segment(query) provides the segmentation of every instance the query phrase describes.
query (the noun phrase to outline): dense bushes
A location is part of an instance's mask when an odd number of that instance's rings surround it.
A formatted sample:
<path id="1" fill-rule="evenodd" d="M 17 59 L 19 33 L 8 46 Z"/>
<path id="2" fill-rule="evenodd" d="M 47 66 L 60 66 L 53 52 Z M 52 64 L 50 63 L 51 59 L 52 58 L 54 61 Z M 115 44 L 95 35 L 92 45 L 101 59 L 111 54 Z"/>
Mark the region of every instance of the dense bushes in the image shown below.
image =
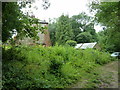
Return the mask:
<path id="1" fill-rule="evenodd" d="M 110 55 L 106 53 L 97 51 L 97 50 L 88 49 L 86 50 L 77 50 L 71 47 L 64 47 L 60 46 L 50 47 L 44 47 L 40 46 L 38 47 L 32 46 L 30 47 L 20 47 L 12 48 L 7 50 L 3 50 L 3 89 L 8 89 L 6 88 L 15 89 L 22 89 L 27 88 L 31 89 L 44 88 L 63 88 L 73 83 L 77 80 L 85 76 L 81 76 L 91 72 L 96 66 L 107 63 L 111 60 Z"/>
<path id="2" fill-rule="evenodd" d="M 72 40 L 69 40 L 65 43 L 67 44 L 74 47 L 77 45 L 77 42 Z"/>

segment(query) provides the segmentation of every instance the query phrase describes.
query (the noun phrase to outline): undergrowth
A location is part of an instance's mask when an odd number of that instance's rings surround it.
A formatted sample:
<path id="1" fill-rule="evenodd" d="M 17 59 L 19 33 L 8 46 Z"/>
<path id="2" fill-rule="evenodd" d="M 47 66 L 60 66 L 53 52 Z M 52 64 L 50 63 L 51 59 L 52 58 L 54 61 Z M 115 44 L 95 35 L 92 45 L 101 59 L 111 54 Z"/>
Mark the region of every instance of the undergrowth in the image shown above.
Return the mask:
<path id="1" fill-rule="evenodd" d="M 109 54 L 110 53 L 103 52 L 99 52 L 101 51 L 91 49 L 81 50 L 77 50 L 72 47 L 56 46 L 52 47 L 32 46 L 28 47 L 24 46 L 17 46 L 19 47 L 15 47 L 7 49 L 3 49 L 3 78 L 2 76 L 3 84 L 3 89 L 29 89 L 48 88 L 63 88 L 67 87 L 76 82 L 76 81 L 81 79 L 86 75 L 90 73 L 94 70 L 94 68 L 100 65 L 106 64 L 112 60 Z"/>

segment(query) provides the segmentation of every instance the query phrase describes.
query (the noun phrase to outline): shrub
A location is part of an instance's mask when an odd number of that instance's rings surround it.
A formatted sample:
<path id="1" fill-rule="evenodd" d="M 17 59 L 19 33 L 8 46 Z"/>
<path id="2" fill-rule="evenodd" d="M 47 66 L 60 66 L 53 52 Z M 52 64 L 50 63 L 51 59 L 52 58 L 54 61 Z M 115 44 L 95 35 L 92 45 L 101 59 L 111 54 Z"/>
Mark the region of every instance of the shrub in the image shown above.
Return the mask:
<path id="1" fill-rule="evenodd" d="M 74 47 L 75 46 L 77 45 L 77 42 L 72 40 L 68 40 L 66 43 L 67 44 Z"/>
<path id="2" fill-rule="evenodd" d="M 3 89 L 29 89 L 48 88 L 63 88 L 73 83 L 77 80 L 83 77 L 84 77 L 84 75 L 92 72 L 94 68 L 100 65 L 107 63 L 111 60 L 110 55 L 104 52 L 100 52 L 97 50 L 90 49 L 84 50 L 77 50 L 72 47 L 67 47 L 59 46 L 49 47 L 35 46 L 27 47 L 19 46 L 21 47 L 16 47 L 5 50 L 4 49 L 3 56 L 3 78 L 2 76 L 3 82 Z"/>

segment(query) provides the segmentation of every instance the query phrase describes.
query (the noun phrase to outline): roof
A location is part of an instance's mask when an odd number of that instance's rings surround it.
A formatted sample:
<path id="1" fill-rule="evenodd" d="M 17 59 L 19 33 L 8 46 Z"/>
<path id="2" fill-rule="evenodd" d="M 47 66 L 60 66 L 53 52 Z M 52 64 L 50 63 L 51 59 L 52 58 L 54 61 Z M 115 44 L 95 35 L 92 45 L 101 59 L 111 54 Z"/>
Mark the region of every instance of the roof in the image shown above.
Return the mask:
<path id="1" fill-rule="evenodd" d="M 85 49 L 90 48 L 94 48 L 94 46 L 98 43 L 96 42 L 92 43 L 82 43 L 84 44 L 81 43 L 76 45 L 75 48 Z"/>
<path id="2" fill-rule="evenodd" d="M 40 24 L 48 24 L 48 22 L 40 22 Z"/>
<path id="3" fill-rule="evenodd" d="M 82 45 L 83 44 L 78 44 L 74 47 L 76 48 L 80 48 Z"/>

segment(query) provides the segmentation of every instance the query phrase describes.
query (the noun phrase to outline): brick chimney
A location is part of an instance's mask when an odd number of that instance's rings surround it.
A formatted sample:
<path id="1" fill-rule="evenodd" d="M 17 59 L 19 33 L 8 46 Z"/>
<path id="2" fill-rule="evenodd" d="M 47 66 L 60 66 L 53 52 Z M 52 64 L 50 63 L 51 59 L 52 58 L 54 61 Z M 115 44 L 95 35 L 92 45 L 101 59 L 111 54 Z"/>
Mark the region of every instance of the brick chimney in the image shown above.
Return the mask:
<path id="1" fill-rule="evenodd" d="M 43 43 L 47 44 L 45 45 L 47 46 L 51 46 L 50 34 L 49 33 L 48 29 L 46 30 L 45 31 Z M 48 23 L 46 22 L 39 22 L 42 24 L 47 27 L 48 27 Z"/>

